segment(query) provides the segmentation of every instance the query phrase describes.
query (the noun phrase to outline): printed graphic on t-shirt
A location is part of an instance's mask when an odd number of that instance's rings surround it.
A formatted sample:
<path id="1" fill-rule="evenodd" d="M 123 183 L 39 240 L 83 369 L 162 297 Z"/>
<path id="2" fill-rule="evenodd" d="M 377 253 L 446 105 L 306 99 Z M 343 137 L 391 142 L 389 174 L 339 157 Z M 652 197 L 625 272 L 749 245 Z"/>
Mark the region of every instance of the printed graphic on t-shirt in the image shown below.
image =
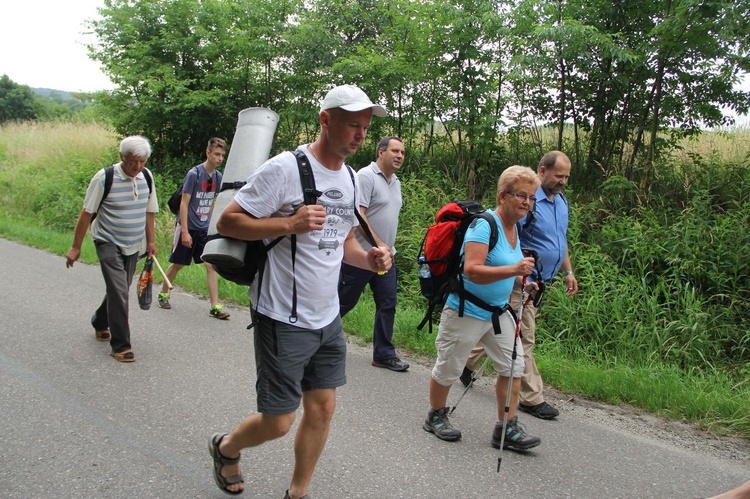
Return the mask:
<path id="1" fill-rule="evenodd" d="M 215 196 L 215 192 L 212 188 L 212 182 L 208 180 L 203 180 L 200 186 L 200 190 L 194 196 L 199 200 L 195 210 L 195 212 L 201 222 L 207 222 L 209 219 L 212 204 Z"/>
<path id="2" fill-rule="evenodd" d="M 318 239 L 318 249 L 325 252 L 325 256 L 329 256 L 336 252 L 345 240 L 353 225 L 353 221 L 355 217 L 353 205 L 352 201 L 346 202 L 341 201 L 345 196 L 343 192 L 337 188 L 331 188 L 323 193 L 323 194 L 318 200 L 318 204 L 323 206 L 326 210 L 327 215 L 323 230 L 317 231 L 310 231 L 311 238 Z"/>

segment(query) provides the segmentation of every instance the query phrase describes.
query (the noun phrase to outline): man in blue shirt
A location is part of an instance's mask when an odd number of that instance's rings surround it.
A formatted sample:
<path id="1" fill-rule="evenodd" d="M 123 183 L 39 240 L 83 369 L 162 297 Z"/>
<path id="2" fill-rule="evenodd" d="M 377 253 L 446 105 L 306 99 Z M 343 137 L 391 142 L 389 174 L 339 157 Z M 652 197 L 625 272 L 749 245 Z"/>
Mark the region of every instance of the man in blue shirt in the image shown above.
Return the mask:
<path id="1" fill-rule="evenodd" d="M 522 248 L 536 251 L 542 266 L 542 279 L 546 282 L 550 281 L 562 270 L 567 296 L 572 296 L 578 292 L 578 284 L 573 272 L 567 244 L 567 233 L 569 214 L 567 201 L 562 192 L 570 177 L 571 163 L 568 157 L 560 151 L 550 151 L 541 159 L 537 170 L 541 183 L 536 193 L 537 201 L 533 211 L 520 222 L 522 229 L 520 236 Z M 559 411 L 544 400 L 543 389 L 543 381 L 536 365 L 533 352 L 535 344 L 535 322 L 538 309 L 530 302 L 524 306 L 521 327 L 525 366 L 519 399 L 519 410 L 541 419 L 552 419 L 559 415 Z M 470 383 L 472 371 L 476 370 L 484 353 L 480 346 L 473 350 L 461 377 L 462 382 L 466 385 Z M 516 285 L 511 293 L 510 304 L 516 311 L 519 307 L 521 294 L 520 286 Z"/>

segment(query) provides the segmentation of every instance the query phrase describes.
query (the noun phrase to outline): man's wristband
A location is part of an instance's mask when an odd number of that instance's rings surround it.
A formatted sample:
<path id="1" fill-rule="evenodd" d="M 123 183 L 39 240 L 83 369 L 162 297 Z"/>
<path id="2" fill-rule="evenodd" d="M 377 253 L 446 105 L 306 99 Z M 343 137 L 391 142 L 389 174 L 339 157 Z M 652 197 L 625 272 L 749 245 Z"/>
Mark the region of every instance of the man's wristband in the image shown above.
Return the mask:
<path id="1" fill-rule="evenodd" d="M 563 276 L 566 277 L 573 274 L 574 273 L 571 269 L 570 271 L 565 271 L 563 272 Z"/>

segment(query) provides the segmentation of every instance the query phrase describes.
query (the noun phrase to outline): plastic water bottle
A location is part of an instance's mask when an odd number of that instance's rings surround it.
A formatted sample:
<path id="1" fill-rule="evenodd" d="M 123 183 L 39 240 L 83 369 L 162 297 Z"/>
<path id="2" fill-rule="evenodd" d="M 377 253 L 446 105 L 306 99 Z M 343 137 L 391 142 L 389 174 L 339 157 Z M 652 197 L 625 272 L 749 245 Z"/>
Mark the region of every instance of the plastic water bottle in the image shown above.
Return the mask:
<path id="1" fill-rule="evenodd" d="M 425 259 L 422 255 L 418 260 L 418 273 L 421 291 L 423 296 L 430 299 L 434 293 L 432 279 L 432 275 L 430 269 L 429 264 L 425 262 Z"/>
<path id="2" fill-rule="evenodd" d="M 425 259 L 424 256 L 420 256 L 418 260 L 418 274 L 420 279 L 427 279 L 431 278 L 431 273 L 430 269 L 429 264 L 425 263 Z"/>

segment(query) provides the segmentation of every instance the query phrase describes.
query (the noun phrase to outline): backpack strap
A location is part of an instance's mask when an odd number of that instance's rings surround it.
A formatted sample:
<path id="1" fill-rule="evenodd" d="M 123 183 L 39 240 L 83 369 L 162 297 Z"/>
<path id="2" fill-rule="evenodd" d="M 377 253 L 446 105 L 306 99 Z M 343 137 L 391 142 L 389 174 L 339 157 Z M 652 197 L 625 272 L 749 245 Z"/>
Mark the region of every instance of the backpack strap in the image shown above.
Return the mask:
<path id="1" fill-rule="evenodd" d="M 315 204 L 320 193 L 316 190 L 314 176 L 309 161 L 304 153 L 298 149 L 292 152 L 296 158 L 303 195 L 303 203 L 307 205 Z M 297 239 L 296 234 L 291 234 L 291 257 L 293 281 L 292 298 L 292 307 L 289 321 L 293 324 L 297 322 L 297 292 L 295 268 L 296 256 L 296 245 Z M 277 238 L 272 244 L 278 240 Z"/>
<path id="2" fill-rule="evenodd" d="M 481 217 L 482 219 L 486 220 L 490 227 L 490 238 L 488 244 L 488 253 L 493 250 L 496 245 L 498 241 L 499 235 L 499 231 L 498 226 L 495 219 L 491 214 L 485 211 L 477 215 L 477 217 Z"/>
<path id="3" fill-rule="evenodd" d="M 107 198 L 113 184 L 114 176 L 114 164 L 104 168 L 104 181 L 103 194 L 96 211 L 90 220 L 93 221 L 96 217 L 103 201 Z M 143 173 L 148 186 L 150 196 L 153 190 L 153 180 L 149 171 L 144 168 Z"/>
<path id="4" fill-rule="evenodd" d="M 491 313 L 492 317 L 493 330 L 496 335 L 501 333 L 499 318 L 506 310 L 510 308 L 508 304 L 502 307 L 491 305 L 470 292 L 465 290 L 463 272 L 463 261 L 462 261 L 451 287 L 450 291 L 458 293 L 459 299 L 459 318 L 464 315 L 465 300 Z M 490 228 L 490 236 L 488 242 L 488 253 L 493 250 L 498 241 L 499 235 L 499 230 L 495 218 L 486 211 L 477 214 L 471 223 L 471 227 L 479 217 L 486 220 Z"/>
<path id="5" fill-rule="evenodd" d="M 98 207 L 97 213 L 103 202 L 107 197 L 111 189 L 113 183 L 114 173 L 114 165 L 110 165 L 104 169 L 105 178 L 104 185 L 103 194 Z"/>
<path id="6" fill-rule="evenodd" d="M 314 176 L 307 156 L 301 150 L 295 150 L 293 153 L 296 159 L 303 193 L 303 203 L 307 205 L 316 204 L 318 197 L 322 194 L 316 189 Z M 289 318 L 290 323 L 294 324 L 298 321 L 297 312 L 297 291 L 295 271 L 296 253 L 296 234 L 291 234 L 291 255 L 293 280 L 292 299 L 292 309 Z M 284 236 L 279 236 L 266 246 L 266 251 L 268 251 L 276 245 Z M 262 288 L 262 280 L 264 267 L 259 270 L 259 293 Z"/>
<path id="7" fill-rule="evenodd" d="M 300 150 L 296 150 L 292 152 L 295 156 L 297 161 L 303 194 L 303 203 L 306 205 L 316 204 L 318 198 L 323 193 L 317 191 L 311 165 L 305 153 Z"/>
<path id="8" fill-rule="evenodd" d="M 104 184 L 102 197 L 97 208 L 96 212 L 93 213 L 90 222 L 91 224 L 96 217 L 97 217 L 99 209 L 101 208 L 101 205 L 108 195 L 111 189 L 113 183 L 114 171 L 114 166 L 110 165 L 104 169 Z"/>
<path id="9" fill-rule="evenodd" d="M 303 204 L 310 205 L 316 204 L 318 199 L 323 194 L 316 189 L 314 175 L 309 161 L 305 153 L 300 150 L 294 150 L 293 153 L 297 161 L 298 168 L 301 186 L 303 193 Z M 292 298 L 292 309 L 289 318 L 290 323 L 294 324 L 298 321 L 297 312 L 297 290 L 295 273 L 296 251 L 296 234 L 291 234 L 291 254 L 293 281 Z M 371 231 L 359 213 L 355 205 L 355 214 L 372 245 L 376 246 Z M 279 236 L 269 243 L 265 248 L 267 252 L 280 242 L 286 236 Z M 262 280 L 264 267 L 259 269 L 258 284 L 258 290 L 262 289 Z M 353 185 L 357 189 L 352 170 L 347 166 Z M 230 187 L 227 186 L 232 184 L 222 184 L 222 191 Z M 249 328 L 253 327 L 254 323 L 247 327 Z"/>
<path id="10" fill-rule="evenodd" d="M 473 294 L 463 289 L 463 283 L 461 283 L 461 290 L 456 292 L 460 295 L 459 317 L 463 317 L 463 310 L 464 302 L 468 301 L 477 306 L 491 313 L 491 321 L 493 325 L 493 329 L 495 336 L 502 333 L 499 321 L 500 316 L 507 311 L 513 311 L 508 303 L 501 307 L 491 305 Z M 462 277 L 458 278 L 462 281 Z"/>
<path id="11" fill-rule="evenodd" d="M 102 202 L 106 199 L 111 189 L 113 183 L 114 175 L 114 164 L 104 168 L 105 180 L 102 198 L 100 202 L 99 207 L 100 207 Z M 150 196 L 153 191 L 153 180 L 151 174 L 145 167 L 142 171 L 148 187 Z"/>
<path id="12" fill-rule="evenodd" d="M 145 168 L 141 171 L 144 175 L 145 180 L 146 180 L 149 191 L 149 198 L 153 190 L 153 180 L 151 175 L 149 171 Z"/>
<path id="13" fill-rule="evenodd" d="M 377 248 L 377 244 L 371 230 L 369 226 L 362 216 L 359 210 L 359 207 L 355 205 L 354 210 L 355 215 L 364 233 L 365 238 L 370 245 Z M 355 202 L 356 200 L 356 184 L 354 178 L 354 173 L 352 168 L 345 165 L 347 168 L 355 190 Z"/>

